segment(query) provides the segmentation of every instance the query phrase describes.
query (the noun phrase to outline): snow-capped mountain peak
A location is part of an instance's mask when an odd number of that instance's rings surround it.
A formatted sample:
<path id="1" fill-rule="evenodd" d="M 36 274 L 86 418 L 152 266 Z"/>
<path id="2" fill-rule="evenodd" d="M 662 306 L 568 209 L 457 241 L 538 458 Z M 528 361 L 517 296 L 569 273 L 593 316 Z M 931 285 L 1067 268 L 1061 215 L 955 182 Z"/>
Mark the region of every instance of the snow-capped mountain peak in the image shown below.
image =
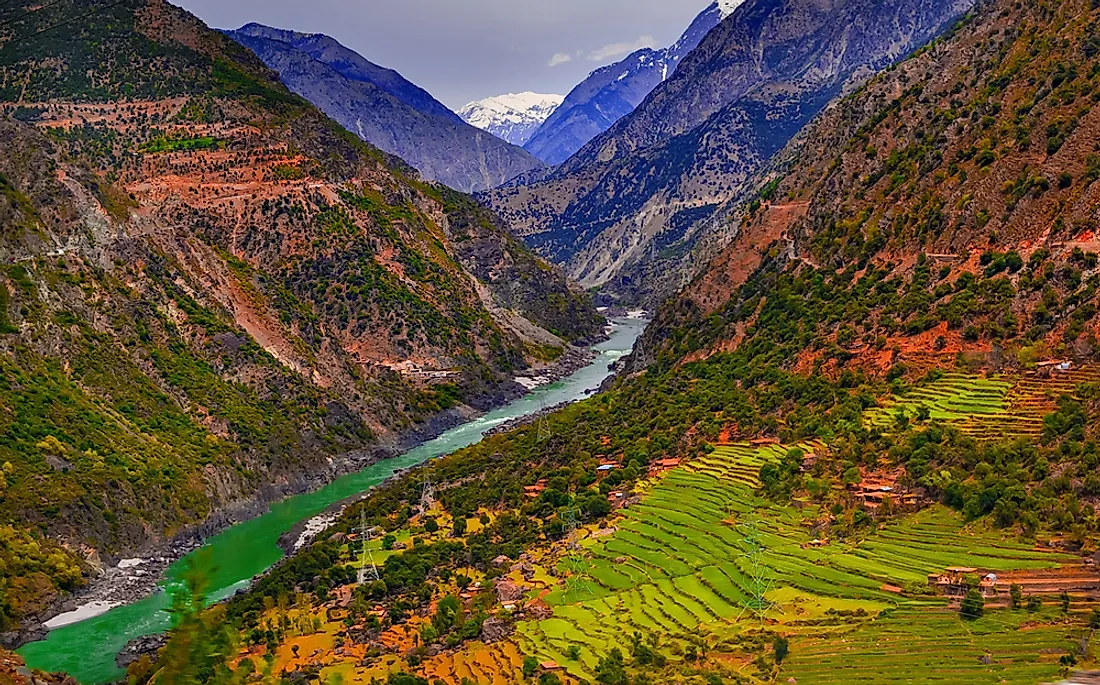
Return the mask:
<path id="1" fill-rule="evenodd" d="M 716 2 L 722 19 L 724 19 L 732 14 L 745 0 L 717 0 Z"/>
<path id="2" fill-rule="evenodd" d="M 542 94 L 529 92 L 499 95 L 470 103 L 458 111 L 459 116 L 469 124 L 487 131 L 515 145 L 523 145 L 540 126 L 564 100 L 564 96 L 553 94 Z"/>

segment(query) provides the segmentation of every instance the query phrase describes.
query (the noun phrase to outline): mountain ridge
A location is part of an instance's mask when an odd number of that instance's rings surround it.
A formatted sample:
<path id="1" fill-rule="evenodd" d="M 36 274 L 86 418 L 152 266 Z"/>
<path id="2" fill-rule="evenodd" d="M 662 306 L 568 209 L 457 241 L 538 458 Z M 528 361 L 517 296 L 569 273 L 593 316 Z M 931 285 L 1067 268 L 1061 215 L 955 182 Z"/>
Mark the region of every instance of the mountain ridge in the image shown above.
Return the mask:
<path id="1" fill-rule="evenodd" d="M 816 3 L 749 0 L 718 26 L 684 60 L 671 78 L 654 90 L 640 107 L 551 172 L 527 175 L 482 196 L 545 256 L 565 266 L 570 276 L 589 287 L 601 285 L 621 296 L 655 304 L 689 280 L 691 266 L 684 261 L 694 248 L 698 228 L 717 207 L 747 190 L 741 185 L 836 95 L 852 90 L 874 73 L 931 39 L 971 6 L 970 0 L 919 7 L 907 2 L 891 2 L 872 11 L 858 1 Z"/>
<path id="2" fill-rule="evenodd" d="M 662 49 L 647 48 L 634 52 L 618 62 L 594 70 L 567 95 L 563 103 L 538 129 L 524 145 L 528 151 L 552 165 L 563 163 L 593 138 L 610 128 L 614 123 L 634 110 L 656 86 L 674 73 L 680 62 L 708 33 L 738 7 L 742 0 L 721 0 L 710 5 L 701 12 L 673 45 Z"/>
<path id="3" fill-rule="evenodd" d="M 468 124 L 420 88 L 409 82 L 392 70 L 379 67 L 324 34 L 303 34 L 253 23 L 226 34 L 249 48 L 277 72 L 290 89 L 313 103 L 346 128 L 380 149 L 400 157 L 417 169 L 428 179 L 465 191 L 489 189 L 523 173 L 542 168 L 542 164 L 520 148 Z"/>
<path id="4" fill-rule="evenodd" d="M 0 525 L 11 540 L 27 540 L 27 561 L 0 568 L 0 633 L 36 613 L 81 582 L 99 560 L 154 545 L 266 490 L 315 485 L 401 443 L 521 394 L 514 373 L 601 335 L 603 323 L 586 296 L 509 234 L 502 222 L 461 193 L 426 183 L 405 162 L 371 147 L 286 88 L 252 52 L 162 0 L 125 0 L 88 15 L 82 2 L 63 0 L 29 12 L 29 0 L 0 7 L 3 29 L 22 39 L 0 46 L 0 285 L 0 459 Z M 63 36 L 49 28 L 75 26 Z M 521 330 L 510 317 L 530 320 Z"/>
<path id="5" fill-rule="evenodd" d="M 522 146 L 526 143 L 538 128 L 564 100 L 564 96 L 549 94 L 539 94 L 528 91 L 521 93 L 511 93 L 487 98 L 469 103 L 456 113 L 469 124 L 488 131 L 512 144 Z"/>

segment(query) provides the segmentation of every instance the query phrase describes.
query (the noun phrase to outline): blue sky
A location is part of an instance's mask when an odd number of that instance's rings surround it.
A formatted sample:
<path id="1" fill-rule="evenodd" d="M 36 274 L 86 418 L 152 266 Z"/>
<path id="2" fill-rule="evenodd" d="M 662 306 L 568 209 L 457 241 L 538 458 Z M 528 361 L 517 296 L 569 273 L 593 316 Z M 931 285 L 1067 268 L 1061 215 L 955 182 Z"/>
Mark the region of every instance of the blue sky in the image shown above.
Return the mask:
<path id="1" fill-rule="evenodd" d="M 251 21 L 294 30 L 327 33 L 373 62 L 395 69 L 454 109 L 469 101 L 506 92 L 531 91 L 565 94 L 594 68 L 617 60 L 633 49 L 647 45 L 664 46 L 673 43 L 710 0 L 306 0 L 173 0 L 217 28 L 236 28 Z"/>

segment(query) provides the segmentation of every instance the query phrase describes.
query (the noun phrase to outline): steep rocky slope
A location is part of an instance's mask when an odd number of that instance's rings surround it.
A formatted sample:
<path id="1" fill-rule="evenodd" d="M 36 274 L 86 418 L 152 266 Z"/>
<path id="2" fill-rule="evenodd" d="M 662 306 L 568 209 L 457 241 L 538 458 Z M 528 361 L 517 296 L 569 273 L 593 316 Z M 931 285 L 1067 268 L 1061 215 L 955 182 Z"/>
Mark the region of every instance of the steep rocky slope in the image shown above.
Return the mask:
<path id="1" fill-rule="evenodd" d="M 660 359 L 700 358 L 745 344 L 758 322 L 776 307 L 792 306 L 786 317 L 799 318 L 797 339 L 819 341 L 791 360 L 804 368 L 857 365 L 881 371 L 899 363 L 913 367 L 950 366 L 963 357 L 1024 367 L 1050 357 L 1088 361 L 1097 351 L 1097 206 L 1100 201 L 1100 158 L 1094 144 L 1100 132 L 1100 111 L 1095 107 L 1100 79 L 1100 13 L 1088 2 L 996 2 L 981 3 L 968 23 L 837 104 L 778 155 L 772 167 L 752 180 L 757 196 L 722 208 L 715 217 L 732 240 L 675 301 L 665 308 L 634 363 L 636 369 Z"/>
<path id="2" fill-rule="evenodd" d="M 519 392 L 509 375 L 567 343 L 599 336 L 603 324 L 584 295 L 507 233 L 499 220 L 457 192 L 420 182 L 412 169 L 362 142 L 288 90 L 254 55 L 181 10 L 158 0 L 129 0 L 93 7 L 67 0 L 42 6 L 20 1 L 0 8 L 0 199 L 0 516 L 5 548 L 20 560 L 1 567 L 0 628 L 40 607 L 55 592 L 80 582 L 81 559 L 132 551 L 206 520 L 227 505 L 324 480 L 414 435 L 428 432 Z"/>
<path id="3" fill-rule="evenodd" d="M 467 104 L 458 113 L 467 123 L 487 131 L 513 144 L 522 146 L 531 138 L 542 124 L 562 104 L 564 97 L 559 95 L 526 92 L 513 93 L 487 98 Z"/>
<path id="4" fill-rule="evenodd" d="M 256 53 L 266 65 L 276 71 L 291 90 L 305 98 L 346 128 L 378 148 L 400 157 L 420 171 L 424 177 L 463 191 L 486 190 L 520 175 L 544 167 L 541 163 L 520 148 L 465 122 L 423 90 L 404 79 L 398 73 L 373 64 L 328 36 L 301 33 L 250 24 L 227 34 Z"/>
<path id="5" fill-rule="evenodd" d="M 971 0 L 954 0 L 932 3 L 898 0 L 883 3 L 866 0 L 795 1 L 749 0 L 713 31 L 638 108 L 548 176 L 523 178 L 487 195 L 490 201 L 542 254 L 567 265 L 568 272 L 588 286 L 620 281 L 621 290 L 661 295 L 675 291 L 679 284 L 675 258 L 693 246 L 693 229 L 718 206 L 741 193 L 742 184 L 832 99 L 936 36 L 971 5 Z M 654 269 L 653 264 L 665 258 L 673 261 Z"/>
<path id="6" fill-rule="evenodd" d="M 704 37 L 740 4 L 740 0 L 723 0 L 713 3 L 697 16 L 678 41 L 668 48 L 638 50 L 616 63 L 596 70 L 570 92 L 563 103 L 537 130 L 524 145 L 525 149 L 549 164 L 559 164 L 565 161 L 592 139 L 610 128 L 616 121 L 629 114 L 660 84 L 672 75 L 683 58 L 701 42 Z"/>

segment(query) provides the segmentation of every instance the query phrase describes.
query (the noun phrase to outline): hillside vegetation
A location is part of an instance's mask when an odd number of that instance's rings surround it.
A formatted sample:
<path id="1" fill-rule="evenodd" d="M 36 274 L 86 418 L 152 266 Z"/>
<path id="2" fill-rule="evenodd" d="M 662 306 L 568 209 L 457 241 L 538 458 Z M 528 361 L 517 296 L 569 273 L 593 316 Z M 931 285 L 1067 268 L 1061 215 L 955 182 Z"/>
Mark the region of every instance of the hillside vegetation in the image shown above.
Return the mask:
<path id="1" fill-rule="evenodd" d="M 129 0 L 96 6 L 78 2 L 9 3 L 0 10 L 0 205 L 0 459 L 4 472 L 0 522 L 14 529 L 11 545 L 33 546 L 43 573 L 6 564 L 0 572 L 5 599 L 0 631 L 42 609 L 52 596 L 82 582 L 70 571 L 154 545 L 198 523 L 216 526 L 225 507 L 244 503 L 264 487 L 265 498 L 308 487 L 522 392 L 510 377 L 552 349 L 596 339 L 604 326 L 586 296 L 510 236 L 504 225 L 460 193 L 421 182 L 407 165 L 366 145 L 289 91 L 251 53 L 177 8 L 158 0 Z"/>
<path id="2" fill-rule="evenodd" d="M 753 181 L 753 198 L 721 209 L 734 240 L 682 294 L 662 307 L 625 375 L 609 391 L 528 426 L 484 441 L 371 493 L 301 554 L 269 573 L 251 591 L 218 609 L 219 629 L 243 642 L 242 657 L 211 664 L 209 682 L 267 669 L 286 677 L 337 678 L 368 683 L 647 683 L 912 682 L 915 677 L 946 682 L 1030 683 L 1056 681 L 1075 666 L 1095 664 L 1094 630 L 1100 627 L 1098 389 L 1095 310 L 1097 257 L 1090 231 L 1093 81 L 1100 73 L 1091 38 L 1100 14 L 1088 1 L 983 3 L 966 23 L 831 107 Z M 362 514 L 377 529 L 369 547 L 380 576 L 355 583 L 364 558 L 354 529 Z M 161 662 L 131 669 L 136 681 L 191 671 Z M 175 633 L 167 651 L 205 633 Z M 437 498 L 424 502 L 421 485 L 430 477 Z"/>

